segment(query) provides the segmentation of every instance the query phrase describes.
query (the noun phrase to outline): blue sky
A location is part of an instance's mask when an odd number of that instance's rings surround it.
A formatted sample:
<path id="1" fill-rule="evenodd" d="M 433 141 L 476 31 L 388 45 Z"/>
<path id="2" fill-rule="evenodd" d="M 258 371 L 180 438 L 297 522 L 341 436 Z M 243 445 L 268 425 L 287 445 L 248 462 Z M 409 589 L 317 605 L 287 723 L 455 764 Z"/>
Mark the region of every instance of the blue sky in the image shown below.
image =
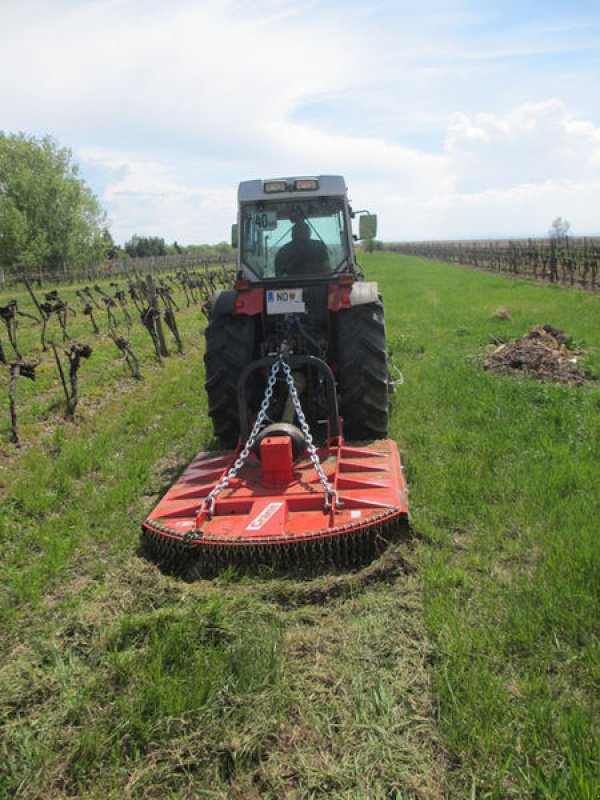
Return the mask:
<path id="1" fill-rule="evenodd" d="M 574 234 L 600 234 L 600 4 L 589 2 L 489 2 L 462 0 L 409 2 L 336 0 L 224 0 L 212 2 L 185 0 L 45 0 L 0 1 L 0 130 L 52 135 L 71 150 L 83 176 L 108 212 L 114 238 L 121 243 L 135 234 L 157 235 L 186 244 L 225 240 L 234 217 L 237 182 L 248 178 L 335 173 L 345 175 L 355 207 L 367 207 L 379 214 L 379 236 L 386 241 L 544 235 L 556 215 L 569 219 Z"/>

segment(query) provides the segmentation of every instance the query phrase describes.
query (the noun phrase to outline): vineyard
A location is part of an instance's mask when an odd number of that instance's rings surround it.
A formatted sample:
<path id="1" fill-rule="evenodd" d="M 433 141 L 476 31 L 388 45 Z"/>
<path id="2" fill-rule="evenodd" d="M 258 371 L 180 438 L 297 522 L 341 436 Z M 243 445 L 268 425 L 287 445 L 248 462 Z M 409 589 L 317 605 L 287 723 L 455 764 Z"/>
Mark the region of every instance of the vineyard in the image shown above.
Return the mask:
<path id="1" fill-rule="evenodd" d="M 239 800 L 333 798 L 337 800 L 542 800 L 596 800 L 600 787 L 600 755 L 597 731 L 598 646 L 600 397 L 599 295 L 388 253 L 362 257 L 369 280 L 377 280 L 385 300 L 388 343 L 404 379 L 391 400 L 390 435 L 399 445 L 409 486 L 410 533 L 366 568 L 307 576 L 293 571 L 245 573 L 229 568 L 214 579 L 182 580 L 148 560 L 140 546 L 140 524 L 197 453 L 216 446 L 205 397 L 204 334 L 208 296 L 231 280 L 231 270 L 218 268 L 58 286 L 21 285 L 3 296 L 0 446 L 0 800 L 146 800 L 156 798 Z M 545 343 L 563 360 L 560 374 L 539 361 Z M 12 381 L 19 448 L 12 441 L 9 389 Z M 118 348 L 122 338 L 137 359 Z"/>
<path id="2" fill-rule="evenodd" d="M 99 281 L 123 279 L 128 280 L 149 274 L 156 275 L 169 273 L 194 271 L 200 268 L 205 272 L 210 269 L 223 269 L 232 261 L 225 256 L 211 255 L 200 256 L 196 253 L 182 253 L 172 255 L 143 257 L 132 259 L 117 258 L 105 260 L 86 266 L 67 267 L 58 271 L 49 271 L 41 268 L 25 271 L 17 267 L 11 269 L 0 266 L 0 290 L 4 290 L 24 283 L 25 279 L 40 288 L 81 283 L 95 283 Z"/>
<path id="3" fill-rule="evenodd" d="M 595 290 L 600 285 L 600 238 L 563 238 L 549 239 L 466 241 L 415 242 L 387 244 L 384 249 L 391 251 L 518 277 Z"/>
<path id="4" fill-rule="evenodd" d="M 216 290 L 231 284 L 233 272 L 225 264 L 209 269 L 207 264 L 201 271 L 182 269 L 164 277 L 142 276 L 139 269 L 124 282 L 104 281 L 92 284 L 42 290 L 25 275 L 20 280 L 24 288 L 16 291 L 13 297 L 0 307 L 0 363 L 5 369 L 10 417 L 10 434 L 3 438 L 20 447 L 19 419 L 30 425 L 63 405 L 65 418 L 74 420 L 80 393 L 80 373 L 85 386 L 89 369 L 88 362 L 98 361 L 98 369 L 92 369 L 92 392 L 94 382 L 103 384 L 112 376 L 116 379 L 128 376 L 138 381 L 143 381 L 144 364 L 161 364 L 171 353 L 184 354 L 184 344 L 178 323 L 180 315 L 206 316 L 210 307 L 210 299 Z M 199 325 L 194 338 L 197 345 L 202 337 Z M 0 422 L 0 431 L 4 432 L 8 419 Z"/>

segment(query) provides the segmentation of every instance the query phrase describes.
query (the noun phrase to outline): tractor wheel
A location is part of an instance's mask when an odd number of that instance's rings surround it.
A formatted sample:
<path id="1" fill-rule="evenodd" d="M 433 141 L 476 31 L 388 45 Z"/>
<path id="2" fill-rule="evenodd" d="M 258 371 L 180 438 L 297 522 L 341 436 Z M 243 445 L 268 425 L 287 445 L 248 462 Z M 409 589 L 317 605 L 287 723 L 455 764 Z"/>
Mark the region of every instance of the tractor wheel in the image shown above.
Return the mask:
<path id="1" fill-rule="evenodd" d="M 386 438 L 388 430 L 388 359 L 383 304 L 379 302 L 361 305 L 336 313 L 334 317 L 336 334 L 338 368 L 339 408 L 343 423 L 344 437 L 348 440 L 360 440 Z"/>
<path id="2" fill-rule="evenodd" d="M 213 422 L 214 435 L 225 449 L 235 447 L 239 437 L 240 428 L 237 397 L 237 382 L 242 370 L 254 359 L 255 326 L 253 317 L 219 315 L 210 320 L 205 332 L 206 342 L 205 360 L 206 378 L 205 386 L 208 397 L 208 410 Z"/>

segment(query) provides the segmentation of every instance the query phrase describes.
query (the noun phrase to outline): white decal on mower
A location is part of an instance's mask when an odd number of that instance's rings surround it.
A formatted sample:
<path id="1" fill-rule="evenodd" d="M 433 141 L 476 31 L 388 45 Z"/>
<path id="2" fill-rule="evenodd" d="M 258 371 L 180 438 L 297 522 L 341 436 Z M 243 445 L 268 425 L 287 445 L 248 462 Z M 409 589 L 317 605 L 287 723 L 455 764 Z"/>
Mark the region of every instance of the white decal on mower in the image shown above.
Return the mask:
<path id="1" fill-rule="evenodd" d="M 247 527 L 246 530 L 251 531 L 260 530 L 279 510 L 283 506 L 283 502 L 275 502 L 267 505 Z"/>

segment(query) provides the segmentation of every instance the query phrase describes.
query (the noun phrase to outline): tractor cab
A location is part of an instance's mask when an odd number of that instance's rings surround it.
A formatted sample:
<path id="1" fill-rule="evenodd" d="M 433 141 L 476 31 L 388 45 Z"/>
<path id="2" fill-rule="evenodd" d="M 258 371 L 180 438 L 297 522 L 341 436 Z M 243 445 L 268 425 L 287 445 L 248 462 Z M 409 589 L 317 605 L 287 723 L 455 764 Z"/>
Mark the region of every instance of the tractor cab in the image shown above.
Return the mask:
<path id="1" fill-rule="evenodd" d="M 232 244 L 238 247 L 238 278 L 254 285 L 264 286 L 327 283 L 342 275 L 357 277 L 358 269 L 353 246 L 354 240 L 351 221 L 355 215 L 348 202 L 346 184 L 342 176 L 323 175 L 318 177 L 244 181 L 240 184 L 238 194 L 239 210 L 237 224 L 232 227 Z M 369 215 L 360 217 L 360 238 L 372 238 L 376 233 L 376 216 Z"/>

